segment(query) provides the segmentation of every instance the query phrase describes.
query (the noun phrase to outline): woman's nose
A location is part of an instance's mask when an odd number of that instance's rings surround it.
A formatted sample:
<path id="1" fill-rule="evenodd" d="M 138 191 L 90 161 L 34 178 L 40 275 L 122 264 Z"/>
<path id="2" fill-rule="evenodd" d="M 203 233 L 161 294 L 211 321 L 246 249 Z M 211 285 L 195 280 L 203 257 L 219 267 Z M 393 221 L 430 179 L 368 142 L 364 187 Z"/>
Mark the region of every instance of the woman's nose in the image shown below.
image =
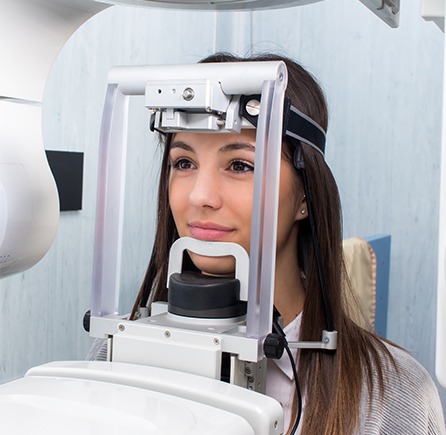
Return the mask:
<path id="1" fill-rule="evenodd" d="M 198 171 L 195 178 L 192 188 L 189 195 L 189 201 L 192 206 L 197 207 L 207 207 L 217 209 L 221 207 L 222 203 L 221 191 L 218 178 L 218 174 L 210 170 L 206 171 Z"/>

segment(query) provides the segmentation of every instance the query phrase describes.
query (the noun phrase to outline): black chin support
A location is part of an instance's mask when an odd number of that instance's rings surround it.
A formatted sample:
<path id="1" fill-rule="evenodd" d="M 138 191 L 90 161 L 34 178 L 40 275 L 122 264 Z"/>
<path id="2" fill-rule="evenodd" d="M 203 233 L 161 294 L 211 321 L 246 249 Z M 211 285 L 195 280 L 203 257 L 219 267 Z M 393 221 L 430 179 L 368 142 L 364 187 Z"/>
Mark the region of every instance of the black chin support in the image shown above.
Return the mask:
<path id="1" fill-rule="evenodd" d="M 212 319 L 237 318 L 245 315 L 247 307 L 246 302 L 240 300 L 240 283 L 238 279 L 234 278 L 228 278 L 214 277 L 202 274 L 198 272 L 185 271 L 185 272 L 171 274 L 169 282 L 168 305 L 169 313 L 187 317 Z"/>

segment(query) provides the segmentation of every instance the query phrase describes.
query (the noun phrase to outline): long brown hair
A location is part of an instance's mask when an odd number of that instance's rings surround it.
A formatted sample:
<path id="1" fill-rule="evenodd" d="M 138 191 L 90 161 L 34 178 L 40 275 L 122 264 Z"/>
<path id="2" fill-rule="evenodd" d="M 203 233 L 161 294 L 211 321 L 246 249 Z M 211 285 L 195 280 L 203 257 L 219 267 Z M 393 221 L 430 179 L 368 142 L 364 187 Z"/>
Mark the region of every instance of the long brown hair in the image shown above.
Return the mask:
<path id="1" fill-rule="evenodd" d="M 293 138 L 284 140 L 283 157 L 291 160 L 295 150 L 299 148 L 305 165 L 315 221 L 324 282 L 327 288 L 334 326 L 338 333 L 338 346 L 336 352 L 308 350 L 299 350 L 297 357 L 299 378 L 305 400 L 305 407 L 302 424 L 302 433 L 323 435 L 342 434 L 352 434 L 358 426 L 362 390 L 367 387 L 370 395 L 375 387 L 382 393 L 383 385 L 382 365 L 392 359 L 386 347 L 378 337 L 360 327 L 350 319 L 345 302 L 345 291 L 349 291 L 342 254 L 342 220 L 339 193 L 332 173 L 319 152 Z M 168 179 L 169 175 L 168 158 L 172 136 L 167 134 L 159 186 L 157 229 L 152 255 L 145 277 L 130 318 L 135 318 L 140 306 L 145 306 L 148 301 L 168 299 L 166 282 L 169 248 L 178 237 L 168 200 Z M 243 59 L 227 53 L 216 53 L 201 62 L 263 61 L 278 60 L 284 61 L 288 70 L 288 83 L 286 95 L 297 109 L 304 113 L 326 130 L 328 123 L 328 109 L 322 89 L 312 75 L 296 62 L 283 56 L 264 54 Z M 317 341 L 321 339 L 321 331 L 327 327 L 310 227 L 307 219 L 300 222 L 298 240 L 298 259 L 306 295 L 302 316 L 300 340 Z M 378 378 L 378 386 L 374 385 L 373 378 L 374 371 Z"/>

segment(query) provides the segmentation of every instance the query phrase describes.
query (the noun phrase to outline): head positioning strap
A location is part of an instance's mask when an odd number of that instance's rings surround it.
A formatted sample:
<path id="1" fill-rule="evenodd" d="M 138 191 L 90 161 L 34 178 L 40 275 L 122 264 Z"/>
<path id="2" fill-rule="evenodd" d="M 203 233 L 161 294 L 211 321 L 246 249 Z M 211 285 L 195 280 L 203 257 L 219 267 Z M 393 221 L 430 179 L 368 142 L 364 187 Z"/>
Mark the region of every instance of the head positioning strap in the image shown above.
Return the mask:
<path id="1" fill-rule="evenodd" d="M 283 128 L 283 137 L 291 137 L 300 141 L 312 147 L 323 155 L 325 151 L 325 145 L 326 139 L 325 132 L 322 127 L 309 117 L 291 105 L 290 99 L 286 98 L 284 105 Z M 260 95 L 249 95 L 247 96 L 242 96 L 240 100 L 240 115 L 247 120 L 253 125 L 257 127 L 258 114 L 250 114 L 248 110 L 248 103 L 250 103 L 254 100 L 260 101 Z"/>

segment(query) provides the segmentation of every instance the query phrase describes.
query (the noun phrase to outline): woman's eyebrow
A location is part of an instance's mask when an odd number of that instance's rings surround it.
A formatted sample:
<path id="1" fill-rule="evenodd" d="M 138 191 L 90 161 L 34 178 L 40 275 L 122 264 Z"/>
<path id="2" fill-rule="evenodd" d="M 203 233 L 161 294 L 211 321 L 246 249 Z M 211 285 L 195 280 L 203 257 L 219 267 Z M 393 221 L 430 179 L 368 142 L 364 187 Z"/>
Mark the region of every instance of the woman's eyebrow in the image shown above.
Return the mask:
<path id="1" fill-rule="evenodd" d="M 249 143 L 231 143 L 226 145 L 225 145 L 219 149 L 219 152 L 228 152 L 240 150 L 244 150 L 251 151 L 255 153 L 255 146 Z"/>
<path id="2" fill-rule="evenodd" d="M 230 143 L 222 146 L 218 151 L 223 153 L 230 152 L 240 150 L 245 150 L 255 152 L 255 146 L 250 143 L 235 143 Z M 182 141 L 176 141 L 171 144 L 170 149 L 178 148 L 194 153 L 193 147 Z"/>
<path id="3" fill-rule="evenodd" d="M 194 150 L 192 147 L 185 143 L 181 141 L 176 141 L 172 143 L 170 147 L 171 150 L 176 148 L 180 148 L 187 151 L 192 152 L 194 152 Z"/>

